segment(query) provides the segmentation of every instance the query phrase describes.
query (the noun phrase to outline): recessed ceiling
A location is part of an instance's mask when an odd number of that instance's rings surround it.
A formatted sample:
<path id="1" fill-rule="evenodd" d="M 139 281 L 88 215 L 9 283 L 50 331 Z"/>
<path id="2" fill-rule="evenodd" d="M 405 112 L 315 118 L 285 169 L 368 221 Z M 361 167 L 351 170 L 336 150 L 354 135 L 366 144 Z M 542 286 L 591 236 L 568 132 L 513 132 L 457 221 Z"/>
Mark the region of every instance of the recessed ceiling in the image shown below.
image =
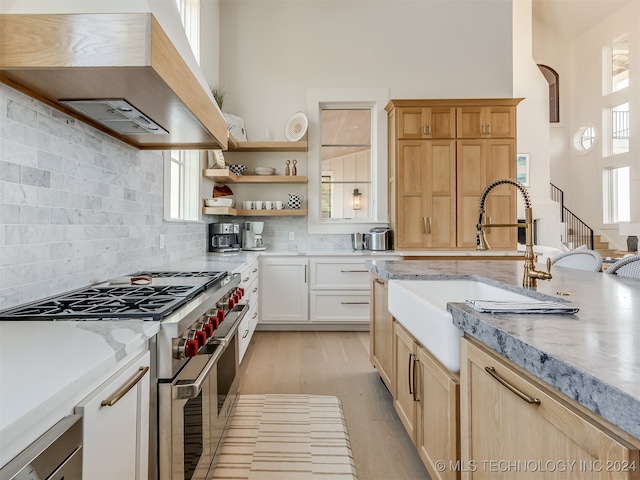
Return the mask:
<path id="1" fill-rule="evenodd" d="M 570 41 L 581 35 L 624 6 L 636 0 L 532 0 L 532 12 L 534 17 L 556 32 L 563 36 L 566 40 Z"/>

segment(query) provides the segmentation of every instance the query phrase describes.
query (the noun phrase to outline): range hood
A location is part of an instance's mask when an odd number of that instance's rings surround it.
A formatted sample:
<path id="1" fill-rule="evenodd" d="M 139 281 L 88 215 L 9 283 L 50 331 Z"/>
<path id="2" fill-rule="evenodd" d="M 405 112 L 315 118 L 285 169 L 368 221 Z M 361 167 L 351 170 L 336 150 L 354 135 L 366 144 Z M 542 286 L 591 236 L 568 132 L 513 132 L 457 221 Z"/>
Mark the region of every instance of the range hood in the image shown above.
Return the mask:
<path id="1" fill-rule="evenodd" d="M 0 14 L 0 81 L 121 140 L 140 149 L 227 149 L 227 124 L 209 92 L 205 91 L 151 12 L 120 14 Z"/>

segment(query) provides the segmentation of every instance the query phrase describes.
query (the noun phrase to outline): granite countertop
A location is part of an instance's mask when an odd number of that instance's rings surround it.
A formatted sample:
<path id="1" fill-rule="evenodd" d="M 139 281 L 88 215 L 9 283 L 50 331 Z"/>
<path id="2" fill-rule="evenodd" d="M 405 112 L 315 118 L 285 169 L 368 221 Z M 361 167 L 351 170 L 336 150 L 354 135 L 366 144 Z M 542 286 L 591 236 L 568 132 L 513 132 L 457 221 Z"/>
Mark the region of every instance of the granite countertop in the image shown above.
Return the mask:
<path id="1" fill-rule="evenodd" d="M 570 301 L 581 310 L 575 315 L 487 314 L 480 313 L 460 303 L 450 303 L 447 308 L 452 315 L 454 324 L 463 330 L 465 334 L 478 340 L 584 406 L 635 437 L 640 437 L 640 281 L 601 273 L 554 267 L 551 281 L 539 281 L 536 289 L 523 289 L 522 284 L 523 266 L 521 262 L 503 261 L 438 260 L 432 261 L 366 261 L 368 270 L 384 279 L 411 279 L 415 280 L 472 278 L 520 292 L 528 291 L 532 297 L 539 293 L 556 296 L 560 301 Z M 559 296 L 557 292 L 566 292 L 569 296 Z"/>
<path id="2" fill-rule="evenodd" d="M 0 322 L 0 466 L 5 464 L 63 417 L 73 413 L 73 407 L 137 354 L 146 350 L 147 341 L 158 333 L 159 322 L 127 320 L 123 321 L 32 321 Z"/>

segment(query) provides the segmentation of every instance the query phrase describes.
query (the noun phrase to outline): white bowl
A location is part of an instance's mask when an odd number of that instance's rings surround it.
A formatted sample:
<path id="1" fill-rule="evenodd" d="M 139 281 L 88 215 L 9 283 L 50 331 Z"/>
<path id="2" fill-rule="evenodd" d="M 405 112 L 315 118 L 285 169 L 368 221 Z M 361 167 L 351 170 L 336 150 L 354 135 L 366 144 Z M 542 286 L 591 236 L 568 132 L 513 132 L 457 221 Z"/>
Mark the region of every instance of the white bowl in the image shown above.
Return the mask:
<path id="1" fill-rule="evenodd" d="M 236 199 L 228 197 L 204 198 L 205 206 L 210 207 L 233 207 Z"/>
<path id="2" fill-rule="evenodd" d="M 254 171 L 256 175 L 274 175 L 276 171 L 276 168 L 270 167 L 256 167 L 255 166 Z"/>

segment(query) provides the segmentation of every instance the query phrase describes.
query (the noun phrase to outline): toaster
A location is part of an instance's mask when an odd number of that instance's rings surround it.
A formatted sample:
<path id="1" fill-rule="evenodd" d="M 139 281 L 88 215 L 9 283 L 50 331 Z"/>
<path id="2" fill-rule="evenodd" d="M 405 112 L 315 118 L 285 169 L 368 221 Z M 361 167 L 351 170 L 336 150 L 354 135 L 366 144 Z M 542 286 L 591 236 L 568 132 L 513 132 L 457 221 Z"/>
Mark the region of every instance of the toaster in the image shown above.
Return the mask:
<path id="1" fill-rule="evenodd" d="M 368 249 L 372 251 L 380 251 L 393 250 L 393 233 L 391 229 L 386 227 L 375 227 L 370 230 L 368 234 Z"/>

